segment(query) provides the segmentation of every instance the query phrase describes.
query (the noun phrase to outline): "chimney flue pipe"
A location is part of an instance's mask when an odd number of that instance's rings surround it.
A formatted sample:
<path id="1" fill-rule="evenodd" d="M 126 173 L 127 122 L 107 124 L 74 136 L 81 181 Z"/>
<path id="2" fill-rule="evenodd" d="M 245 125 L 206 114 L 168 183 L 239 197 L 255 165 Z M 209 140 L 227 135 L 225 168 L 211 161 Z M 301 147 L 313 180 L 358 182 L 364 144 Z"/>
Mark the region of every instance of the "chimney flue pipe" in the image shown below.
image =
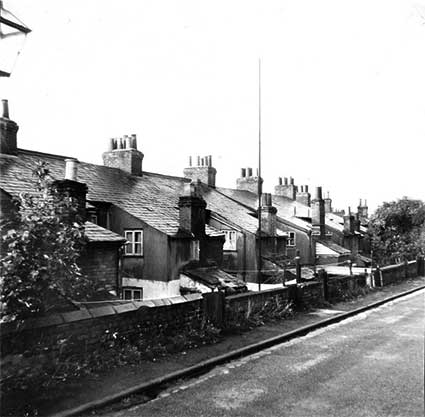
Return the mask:
<path id="1" fill-rule="evenodd" d="M 8 100 L 6 99 L 2 99 L 2 111 L 3 109 L 2 117 L 5 118 L 9 119 L 9 111 Z"/>
<path id="2" fill-rule="evenodd" d="M 65 179 L 75 181 L 77 181 L 78 173 L 78 160 L 77 160 L 73 158 L 67 158 L 69 159 L 65 159 Z"/>

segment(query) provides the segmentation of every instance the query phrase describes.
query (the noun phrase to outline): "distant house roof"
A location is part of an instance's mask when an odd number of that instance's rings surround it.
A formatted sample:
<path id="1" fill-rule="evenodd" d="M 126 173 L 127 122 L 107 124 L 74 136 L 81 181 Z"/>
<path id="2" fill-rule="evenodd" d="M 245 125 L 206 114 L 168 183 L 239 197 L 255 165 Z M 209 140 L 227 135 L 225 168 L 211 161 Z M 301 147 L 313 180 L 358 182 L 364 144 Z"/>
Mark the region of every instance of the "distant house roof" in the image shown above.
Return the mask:
<path id="1" fill-rule="evenodd" d="M 300 203 L 285 197 L 277 196 L 273 195 L 273 206 L 276 207 L 278 219 L 291 225 L 299 228 L 306 232 L 312 229 L 311 224 L 299 218 L 300 217 L 310 217 L 310 209 L 306 206 Z M 249 209 L 254 210 L 258 203 L 258 198 L 256 194 L 249 191 L 226 188 L 216 188 L 217 191 L 235 202 L 238 202 L 244 205 Z"/>

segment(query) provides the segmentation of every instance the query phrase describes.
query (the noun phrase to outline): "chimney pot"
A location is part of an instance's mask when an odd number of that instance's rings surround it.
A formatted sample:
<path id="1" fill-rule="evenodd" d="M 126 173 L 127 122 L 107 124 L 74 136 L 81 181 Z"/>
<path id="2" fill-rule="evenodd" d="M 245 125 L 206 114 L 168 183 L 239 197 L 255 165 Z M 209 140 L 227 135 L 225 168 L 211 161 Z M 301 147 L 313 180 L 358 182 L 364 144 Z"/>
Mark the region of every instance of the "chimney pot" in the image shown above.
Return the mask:
<path id="1" fill-rule="evenodd" d="M 6 99 L 2 99 L 2 108 L 3 110 L 2 117 L 5 118 L 9 119 L 9 111 L 8 100 Z"/>
<path id="2" fill-rule="evenodd" d="M 282 185 L 282 177 L 278 177 L 278 185 Z"/>
<path id="3" fill-rule="evenodd" d="M 294 178 L 292 177 L 290 177 L 290 185 L 294 185 Z"/>
<path id="4" fill-rule="evenodd" d="M 114 148 L 114 138 L 111 138 L 109 141 L 108 152 L 112 151 Z"/>
<path id="5" fill-rule="evenodd" d="M 288 178 L 286 177 L 284 177 L 284 185 L 288 185 Z"/>
<path id="6" fill-rule="evenodd" d="M 272 197 L 271 193 L 267 193 L 266 196 L 266 202 L 267 206 L 272 206 Z"/>
<path id="7" fill-rule="evenodd" d="M 132 134 L 131 137 L 132 138 L 131 142 L 131 146 L 132 148 L 137 150 L 137 138 L 136 134 Z"/>
<path id="8" fill-rule="evenodd" d="M 126 140 L 125 138 L 126 145 L 126 149 L 131 149 L 132 147 L 132 139 L 131 137 L 126 135 Z"/>
<path id="9" fill-rule="evenodd" d="M 316 187 L 315 195 L 315 199 L 318 200 L 322 200 L 322 187 Z"/>
<path id="10" fill-rule="evenodd" d="M 78 171 L 78 160 L 73 158 L 67 158 L 69 159 L 65 159 L 65 179 L 75 181 L 77 181 Z"/>
<path id="11" fill-rule="evenodd" d="M 252 177 L 252 168 L 248 167 L 247 170 L 247 177 Z"/>
<path id="12" fill-rule="evenodd" d="M 247 177 L 246 176 L 246 169 L 245 168 L 241 168 L 241 178 Z"/>
<path id="13" fill-rule="evenodd" d="M 301 193 L 304 192 L 304 187 L 302 184 L 300 187 L 300 191 Z"/>
<path id="14" fill-rule="evenodd" d="M 305 185 L 304 188 L 305 192 L 308 192 L 308 185 Z"/>

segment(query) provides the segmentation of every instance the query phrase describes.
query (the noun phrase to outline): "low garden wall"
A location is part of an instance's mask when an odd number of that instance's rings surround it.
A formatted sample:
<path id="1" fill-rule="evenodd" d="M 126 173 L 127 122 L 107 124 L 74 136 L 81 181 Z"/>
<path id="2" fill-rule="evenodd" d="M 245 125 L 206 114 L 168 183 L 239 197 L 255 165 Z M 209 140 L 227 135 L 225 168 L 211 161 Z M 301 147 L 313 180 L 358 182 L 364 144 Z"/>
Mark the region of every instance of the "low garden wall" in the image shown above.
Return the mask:
<path id="1" fill-rule="evenodd" d="M 367 287 L 366 279 L 366 275 L 351 275 L 347 276 L 332 276 L 328 278 L 327 285 L 328 288 L 327 293 L 327 301 L 339 301 L 355 296 L 357 296 L 364 293 Z"/>
<path id="2" fill-rule="evenodd" d="M 111 305 L 90 309 L 85 309 L 28 320 L 19 327 L 11 323 L 2 323 L 0 328 L 2 356 L 12 353 L 16 354 L 21 353 L 25 355 L 36 355 L 42 352 L 48 352 L 52 353 L 65 349 L 72 355 L 82 355 L 95 349 L 99 344 L 101 340 L 117 338 L 131 340 L 137 338 L 140 343 L 146 343 L 146 348 L 150 345 L 167 343 L 167 339 L 177 334 L 183 334 L 201 326 L 204 319 L 203 312 L 203 298 L 199 293 L 159 300 L 133 302 L 120 305 Z"/>
<path id="3" fill-rule="evenodd" d="M 226 297 L 222 294 L 193 294 L 165 299 L 127 303 L 118 305 L 110 305 L 89 309 L 84 309 L 27 320 L 18 327 L 12 323 L 0 323 L 1 343 L 1 353 L 3 357 L 9 354 L 37 355 L 41 352 L 52 352 L 66 349 L 72 354 L 85 354 L 95 349 L 101 341 L 115 336 L 130 341 L 137 339 L 137 344 L 149 347 L 166 344 L 174 337 L 184 337 L 211 322 L 218 328 L 239 326 L 254 317 L 270 318 L 284 317 L 288 308 L 307 308 L 323 304 L 326 296 L 326 301 L 337 301 L 359 294 L 367 288 L 365 275 L 359 276 L 340 276 L 304 282 L 295 285 L 257 292 L 249 292 Z M 376 286 L 381 286 L 419 275 L 425 265 L 413 261 L 374 270 L 374 281 Z"/>
<path id="4" fill-rule="evenodd" d="M 256 292 L 250 292 L 229 296 L 225 298 L 225 302 L 224 327 L 230 327 L 243 325 L 249 319 L 256 315 L 266 316 L 275 314 L 276 312 L 283 311 L 288 305 L 293 297 L 291 296 L 292 290 L 288 287 L 283 287 L 281 288 L 273 289 Z"/>
<path id="5" fill-rule="evenodd" d="M 423 267 L 423 259 L 419 259 L 421 260 L 417 260 L 401 263 L 396 265 L 392 265 L 379 268 L 379 266 L 374 272 L 374 280 L 375 286 L 384 286 L 421 275 L 420 272 Z"/>

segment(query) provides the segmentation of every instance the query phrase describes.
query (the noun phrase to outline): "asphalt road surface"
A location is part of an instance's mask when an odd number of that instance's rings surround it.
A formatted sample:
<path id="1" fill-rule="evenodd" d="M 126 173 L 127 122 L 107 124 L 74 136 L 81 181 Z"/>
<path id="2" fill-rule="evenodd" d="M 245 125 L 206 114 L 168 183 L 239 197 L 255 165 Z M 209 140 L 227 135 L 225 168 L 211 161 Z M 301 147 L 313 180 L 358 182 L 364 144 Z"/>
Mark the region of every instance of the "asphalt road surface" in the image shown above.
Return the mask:
<path id="1" fill-rule="evenodd" d="M 303 337 L 274 347 L 215 369 L 208 374 L 176 384 L 151 402 L 107 415 L 113 417 L 160 416 L 213 416 L 346 417 L 383 417 L 388 416 L 407 417 L 424 417 L 424 290 Z"/>

